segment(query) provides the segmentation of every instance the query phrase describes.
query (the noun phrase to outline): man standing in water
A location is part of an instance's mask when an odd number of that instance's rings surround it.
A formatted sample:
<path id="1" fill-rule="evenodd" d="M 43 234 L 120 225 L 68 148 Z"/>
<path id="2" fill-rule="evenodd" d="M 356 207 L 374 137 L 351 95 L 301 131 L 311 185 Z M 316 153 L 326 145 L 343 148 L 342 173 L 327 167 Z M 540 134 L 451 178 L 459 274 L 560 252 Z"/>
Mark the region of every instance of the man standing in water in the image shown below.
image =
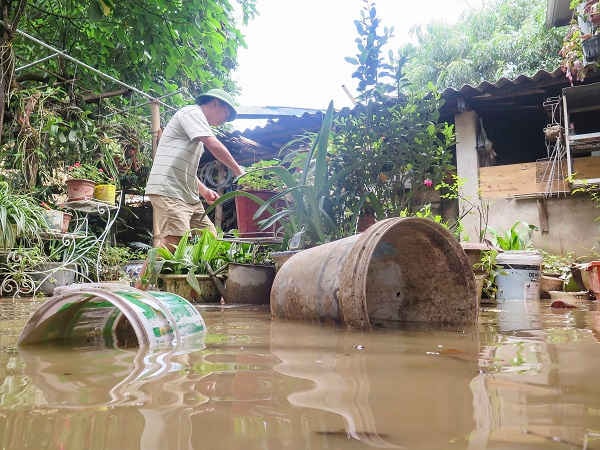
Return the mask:
<path id="1" fill-rule="evenodd" d="M 171 249 L 177 245 L 183 235 L 192 229 L 208 229 L 216 235 L 215 226 L 206 215 L 200 196 L 210 205 L 220 196 L 201 182 L 197 176 L 199 162 L 205 147 L 212 153 L 215 158 L 231 169 L 237 178 L 244 173 L 229 151 L 216 137 L 211 128 L 235 119 L 237 114 L 232 97 L 226 92 L 220 89 L 212 89 L 197 97 L 196 104 L 186 106 L 177 111 L 168 123 L 161 136 L 144 193 L 149 196 L 153 209 L 153 247 L 165 247 Z M 135 285 L 139 288 L 145 288 L 146 262 L 141 270 L 140 279 Z"/>
<path id="2" fill-rule="evenodd" d="M 197 176 L 199 162 L 205 147 L 218 160 L 231 169 L 236 177 L 244 173 L 229 151 L 217 138 L 212 131 L 211 126 L 219 126 L 228 121 L 234 120 L 237 114 L 232 97 L 226 92 L 220 89 L 212 89 L 197 97 L 196 104 L 186 106 L 177 111 L 168 123 L 161 136 L 145 190 L 152 204 L 154 224 L 154 247 L 168 247 L 176 246 L 182 236 L 190 230 L 207 228 L 216 234 L 216 229 L 205 213 L 200 196 L 205 199 L 208 204 L 212 204 L 220 196 L 215 192 L 204 185 Z"/>

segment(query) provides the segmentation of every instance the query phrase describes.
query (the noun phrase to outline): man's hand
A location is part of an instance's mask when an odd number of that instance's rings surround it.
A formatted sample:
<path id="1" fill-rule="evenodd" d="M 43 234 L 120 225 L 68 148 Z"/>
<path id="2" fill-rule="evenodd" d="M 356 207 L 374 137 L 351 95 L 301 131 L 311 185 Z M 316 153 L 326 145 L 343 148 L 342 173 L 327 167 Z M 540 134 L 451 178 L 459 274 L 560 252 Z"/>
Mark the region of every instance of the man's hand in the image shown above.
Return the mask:
<path id="1" fill-rule="evenodd" d="M 208 188 L 202 184 L 200 184 L 199 188 L 199 192 L 202 197 L 204 198 L 209 205 L 212 205 L 220 196 L 217 192 L 213 190 Z"/>

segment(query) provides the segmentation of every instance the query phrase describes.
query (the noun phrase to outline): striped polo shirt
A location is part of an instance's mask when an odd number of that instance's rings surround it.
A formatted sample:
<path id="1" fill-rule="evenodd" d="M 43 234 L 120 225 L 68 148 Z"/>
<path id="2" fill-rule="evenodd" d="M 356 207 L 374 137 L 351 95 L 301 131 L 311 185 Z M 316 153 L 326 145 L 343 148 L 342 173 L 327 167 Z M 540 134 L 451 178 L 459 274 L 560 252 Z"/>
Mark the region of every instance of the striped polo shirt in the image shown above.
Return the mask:
<path id="1" fill-rule="evenodd" d="M 203 143 L 193 140 L 199 137 L 213 136 L 214 134 L 200 106 L 196 105 L 190 105 L 182 108 L 176 112 L 165 128 L 160 139 L 144 193 L 165 196 L 182 200 L 188 203 L 196 203 L 200 201 L 198 193 L 197 176 L 198 165 L 204 149 Z"/>

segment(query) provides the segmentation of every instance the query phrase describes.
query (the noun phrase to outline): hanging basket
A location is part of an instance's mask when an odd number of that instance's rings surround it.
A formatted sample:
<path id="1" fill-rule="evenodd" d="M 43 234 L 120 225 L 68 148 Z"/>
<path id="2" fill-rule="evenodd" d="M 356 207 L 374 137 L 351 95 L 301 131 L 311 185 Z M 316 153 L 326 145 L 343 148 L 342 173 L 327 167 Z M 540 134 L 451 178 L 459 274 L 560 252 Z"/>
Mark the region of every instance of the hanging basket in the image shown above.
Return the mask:
<path id="1" fill-rule="evenodd" d="M 543 131 L 544 131 L 545 138 L 550 142 L 555 142 L 559 136 L 561 132 L 561 126 L 558 124 L 552 124 L 554 125 L 549 125 L 545 127 Z"/>

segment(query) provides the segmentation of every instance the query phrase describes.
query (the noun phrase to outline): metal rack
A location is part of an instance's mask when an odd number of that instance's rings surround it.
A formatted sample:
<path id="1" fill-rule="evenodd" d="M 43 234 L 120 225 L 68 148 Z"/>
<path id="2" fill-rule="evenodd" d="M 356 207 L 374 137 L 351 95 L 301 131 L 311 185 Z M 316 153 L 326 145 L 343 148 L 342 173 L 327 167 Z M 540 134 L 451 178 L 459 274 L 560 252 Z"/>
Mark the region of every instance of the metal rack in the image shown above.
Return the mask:
<path id="1" fill-rule="evenodd" d="M 578 133 L 570 126 L 572 114 L 593 111 L 600 111 L 600 83 L 593 83 L 591 84 L 564 88 L 562 94 L 562 103 L 565 127 L 564 128 L 567 165 L 567 176 L 571 179 L 574 174 L 572 160 L 573 156 L 579 155 L 596 150 L 600 150 L 600 130 L 596 132 Z M 571 184 L 592 183 L 599 183 L 600 179 L 596 178 L 595 179 L 581 180 L 577 183 Z"/>
<path id="2" fill-rule="evenodd" d="M 101 253 L 107 238 L 121 208 L 123 194 L 119 193 L 117 204 L 113 205 L 95 200 L 86 200 L 66 202 L 60 206 L 73 212 L 75 226 L 73 231 L 69 233 L 63 233 L 48 230 L 40 233 L 40 239 L 50 241 L 58 241 L 62 244 L 63 254 L 62 261 L 49 267 L 42 266 L 37 270 L 30 270 L 19 272 L 10 269 L 22 263 L 23 256 L 15 248 L 6 254 L 6 262 L 0 265 L 0 296 L 35 296 L 43 284 L 57 278 L 59 273 L 71 273 L 74 279 L 90 282 L 99 280 L 101 265 Z M 89 218 L 92 214 L 104 220 L 104 228 L 100 234 L 95 235 L 90 232 Z M 85 256 L 97 247 L 97 255 L 95 263 L 95 280 L 90 277 L 90 268 L 86 261 Z M 78 251 L 76 240 L 87 238 L 91 240 L 83 251 Z"/>

